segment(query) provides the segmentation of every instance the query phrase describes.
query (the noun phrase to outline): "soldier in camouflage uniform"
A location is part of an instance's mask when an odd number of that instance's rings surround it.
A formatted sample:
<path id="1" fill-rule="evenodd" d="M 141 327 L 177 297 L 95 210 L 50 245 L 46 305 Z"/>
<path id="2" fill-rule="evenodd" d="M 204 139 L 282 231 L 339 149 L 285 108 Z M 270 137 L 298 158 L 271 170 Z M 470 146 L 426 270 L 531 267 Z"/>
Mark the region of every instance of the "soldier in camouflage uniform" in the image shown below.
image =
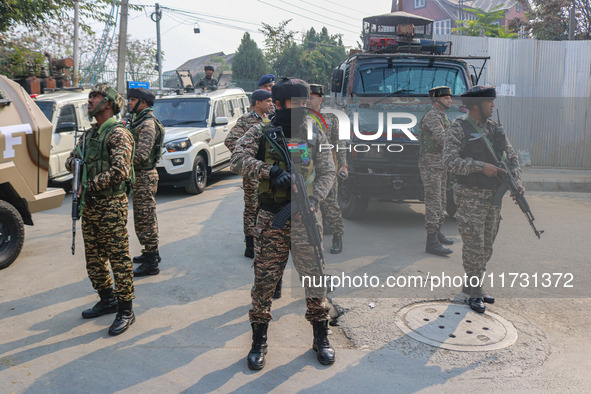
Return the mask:
<path id="1" fill-rule="evenodd" d="M 426 252 L 434 255 L 445 256 L 451 254 L 452 250 L 443 246 L 453 244 L 452 240 L 443 235 L 440 229 L 445 219 L 447 173 L 442 158 L 443 147 L 447 129 L 452 124 L 444 112 L 452 106 L 452 89 L 444 85 L 430 90 L 429 95 L 432 101 L 432 108 L 427 111 L 420 123 L 420 133 L 419 142 L 420 146 L 419 169 L 424 188 L 425 208 L 425 226 L 427 233 Z"/>
<path id="2" fill-rule="evenodd" d="M 225 140 L 225 144 L 231 152 L 233 152 L 237 141 L 240 138 L 253 126 L 260 123 L 269 121 L 267 117 L 271 110 L 273 104 L 270 91 L 261 89 L 253 91 L 251 97 L 252 111 L 245 114 L 238 119 L 235 125 L 230 131 Z M 244 202 L 243 227 L 245 238 L 246 247 L 244 255 L 250 258 L 254 258 L 254 230 L 259 206 L 257 198 L 258 180 L 253 178 L 243 177 Z"/>
<path id="3" fill-rule="evenodd" d="M 80 139 L 66 162 L 66 168 L 71 172 L 73 157 L 82 157 L 84 161 L 81 190 L 80 190 L 82 225 L 87 271 L 93 287 L 99 293 L 100 301 L 92 308 L 82 312 L 83 318 L 94 318 L 105 314 L 118 312 L 109 330 L 109 335 L 120 335 L 136 320 L 131 306 L 134 295 L 133 273 L 130 255 L 127 228 L 128 202 L 126 192 L 126 181 L 131 179 L 134 142 L 131 133 L 114 117 L 124 107 L 124 99 L 112 88 L 106 84 L 97 84 L 89 94 L 88 111 L 97 121 Z M 115 283 L 115 290 L 113 286 L 112 271 Z"/>
<path id="4" fill-rule="evenodd" d="M 140 243 L 143 247 L 142 255 L 133 258 L 133 263 L 140 263 L 139 267 L 134 270 L 134 276 L 139 277 L 147 275 L 157 275 L 160 271 L 158 265 L 161 260 L 158 245 L 158 228 L 155 197 L 158 186 L 158 174 L 155 167 L 162 154 L 164 134 L 164 126 L 154 117 L 152 107 L 154 103 L 155 96 L 145 88 L 135 88 L 128 91 L 129 108 L 131 115 L 129 127 L 136 145 L 133 161 L 135 180 L 132 193 L 135 231 Z"/>
<path id="5" fill-rule="evenodd" d="M 200 80 L 198 84 L 198 87 L 208 90 L 216 90 L 218 86 L 218 81 L 213 77 L 214 67 L 209 65 L 204 67 L 205 75 L 206 73 L 205 77 Z"/>
<path id="6" fill-rule="evenodd" d="M 501 125 L 491 120 L 496 92 L 493 87 L 475 86 L 462 95 L 462 101 L 470 110 L 466 116 L 456 120 L 450 127 L 445 143 L 443 159 L 450 173 L 456 175 L 457 183 L 454 187 L 454 197 L 457 207 L 456 219 L 463 244 L 462 256 L 464 269 L 469 280 L 464 285 L 463 292 L 469 297 L 468 302 L 472 309 L 482 314 L 485 310 L 485 303 L 494 303 L 494 298 L 485 294 L 479 281 L 483 278 L 487 263 L 490 259 L 493 251 L 492 247 L 499 228 L 500 218 L 500 206 L 493 205 L 493 197 L 500 184 L 496 174 L 505 170 L 497 167 L 493 160 L 487 156 L 481 141 L 469 141 L 476 136 L 484 134 L 499 157 L 505 156 L 512 175 L 519 182 L 521 172 L 517 155 L 506 136 Z M 521 194 L 526 191 L 521 185 Z"/>
<path id="7" fill-rule="evenodd" d="M 316 260 L 299 213 L 292 214 L 282 229 L 278 229 L 271 226 L 276 215 L 290 210 L 291 192 L 291 176 L 287 171 L 285 153 L 276 149 L 272 141 L 290 150 L 295 170 L 302 174 L 308 186 L 307 193 L 313 211 L 319 220 L 316 205 L 326 197 L 334 182 L 335 172 L 333 159 L 328 151 L 320 152 L 319 145 L 327 142 L 324 134 L 315 127 L 312 140 L 307 140 L 305 102 L 300 98 L 309 96 L 309 87 L 306 82 L 296 79 L 284 78 L 273 87 L 273 96 L 277 109 L 271 124 L 259 124 L 250 129 L 237 143 L 231 159 L 231 169 L 246 177 L 260 180 L 258 194 L 261 205 L 257 219 L 255 243 L 256 250 L 254 263 L 255 275 L 254 284 L 251 292 L 252 308 L 249 313 L 253 334 L 252 346 L 247 358 L 249 368 L 255 370 L 262 369 L 265 364 L 265 355 L 267 351 L 267 327 L 272 317 L 270 312 L 274 290 L 283 273 L 291 248 L 293 261 L 299 275 L 319 279 L 323 277 L 322 269 Z M 317 352 L 317 358 L 323 364 L 334 364 L 334 350 L 327 339 L 328 307 L 326 300 L 326 287 L 306 287 L 307 320 L 312 323 L 314 335 L 313 349 Z"/>
<path id="8" fill-rule="evenodd" d="M 335 178 L 335 182 L 326 199 L 320 202 L 320 206 L 323 218 L 331 229 L 333 234 L 331 253 L 337 254 L 342 252 L 342 245 L 343 225 L 342 213 L 338 204 L 337 194 L 339 176 L 344 180 L 348 177 L 348 169 L 346 157 L 345 141 L 339 139 L 338 120 L 334 114 L 327 113 L 322 115 L 328 125 L 327 136 L 329 142 L 335 149 L 333 157 L 336 161 L 336 165 L 338 177 Z M 310 84 L 310 99 L 307 105 L 314 111 L 320 112 L 324 94 L 324 86 L 317 84 Z"/>

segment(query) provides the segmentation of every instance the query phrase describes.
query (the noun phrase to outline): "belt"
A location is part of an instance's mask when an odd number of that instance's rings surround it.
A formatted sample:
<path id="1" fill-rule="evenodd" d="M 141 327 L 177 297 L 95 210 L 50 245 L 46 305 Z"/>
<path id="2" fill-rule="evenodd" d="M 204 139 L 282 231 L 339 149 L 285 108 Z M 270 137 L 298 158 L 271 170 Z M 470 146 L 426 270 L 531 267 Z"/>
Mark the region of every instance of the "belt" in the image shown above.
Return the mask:
<path id="1" fill-rule="evenodd" d="M 265 204 L 261 204 L 260 207 L 260 209 L 274 213 L 277 213 L 281 211 L 281 209 L 286 205 L 280 205 L 276 204 L 276 205 Z"/>

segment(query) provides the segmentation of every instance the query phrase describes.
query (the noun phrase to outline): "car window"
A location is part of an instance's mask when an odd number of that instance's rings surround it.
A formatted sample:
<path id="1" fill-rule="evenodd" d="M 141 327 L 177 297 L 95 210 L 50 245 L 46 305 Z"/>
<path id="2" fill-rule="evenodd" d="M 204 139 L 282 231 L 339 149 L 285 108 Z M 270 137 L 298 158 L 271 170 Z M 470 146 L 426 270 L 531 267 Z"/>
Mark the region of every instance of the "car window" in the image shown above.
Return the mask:
<path id="1" fill-rule="evenodd" d="M 206 126 L 209 110 L 209 99 L 205 98 L 174 98 L 172 99 L 157 99 L 154 104 L 153 108 L 155 117 L 158 118 L 165 127 L 183 125 L 187 125 Z"/>
<path id="2" fill-rule="evenodd" d="M 215 117 L 228 117 L 228 112 L 226 106 L 225 100 L 219 100 L 216 102 L 215 111 Z"/>
<path id="3" fill-rule="evenodd" d="M 73 123 L 75 124 L 75 128 L 78 128 L 78 124 L 74 105 L 66 105 L 61 108 L 58 119 L 58 129 L 62 124 L 67 123 Z"/>
<path id="4" fill-rule="evenodd" d="M 54 102 L 45 100 L 45 101 L 41 100 L 37 101 L 38 100 L 34 101 L 40 109 L 50 122 L 53 122 L 54 104 Z"/>

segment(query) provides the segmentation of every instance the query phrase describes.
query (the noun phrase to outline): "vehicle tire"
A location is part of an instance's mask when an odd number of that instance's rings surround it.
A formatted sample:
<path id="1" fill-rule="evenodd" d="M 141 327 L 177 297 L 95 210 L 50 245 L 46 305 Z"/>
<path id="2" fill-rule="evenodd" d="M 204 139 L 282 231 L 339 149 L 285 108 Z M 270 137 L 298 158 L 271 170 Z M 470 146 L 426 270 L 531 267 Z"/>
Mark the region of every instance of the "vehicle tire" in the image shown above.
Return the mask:
<path id="1" fill-rule="evenodd" d="M 205 189 L 207 182 L 207 167 L 205 159 L 201 155 L 197 155 L 194 163 L 193 168 L 190 179 L 185 189 L 187 193 L 194 194 L 198 194 L 202 193 Z"/>
<path id="2" fill-rule="evenodd" d="M 339 182 L 338 198 L 338 202 L 342 212 L 343 217 L 347 219 L 357 219 L 363 216 L 366 212 L 369 205 L 369 198 L 351 195 L 348 191 L 346 186 L 346 182 Z"/>
<path id="3" fill-rule="evenodd" d="M 24 224 L 21 216 L 17 209 L 6 201 L 0 200 L 0 269 L 8 267 L 19 255 L 23 245 L 25 233 L 24 228 Z"/>
<path id="4" fill-rule="evenodd" d="M 453 196 L 453 187 L 448 187 L 446 190 L 446 211 L 448 216 L 453 218 L 457 211 L 457 206 L 455 203 Z"/>

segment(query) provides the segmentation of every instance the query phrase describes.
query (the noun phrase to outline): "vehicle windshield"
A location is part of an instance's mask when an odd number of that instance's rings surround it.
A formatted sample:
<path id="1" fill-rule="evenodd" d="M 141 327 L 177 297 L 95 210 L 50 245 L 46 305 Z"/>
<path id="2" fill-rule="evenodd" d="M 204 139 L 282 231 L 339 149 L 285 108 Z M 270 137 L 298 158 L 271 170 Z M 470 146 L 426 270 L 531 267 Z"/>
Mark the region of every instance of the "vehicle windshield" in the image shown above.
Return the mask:
<path id="1" fill-rule="evenodd" d="M 354 90 L 354 94 L 377 95 L 428 95 L 428 91 L 432 88 L 438 86 L 448 86 L 452 88 L 453 95 L 459 95 L 467 90 L 467 82 L 460 68 L 452 67 L 420 65 L 404 65 L 389 67 L 386 63 L 380 64 L 372 64 L 360 65 L 355 79 Z"/>
<path id="2" fill-rule="evenodd" d="M 34 101 L 40 109 L 50 122 L 53 122 L 54 105 L 54 101 L 40 101 L 34 100 Z"/>
<path id="3" fill-rule="evenodd" d="M 209 98 L 174 98 L 172 99 L 157 99 L 153 105 L 154 115 L 166 127 L 183 125 L 186 126 L 206 126 L 209 110 Z"/>

